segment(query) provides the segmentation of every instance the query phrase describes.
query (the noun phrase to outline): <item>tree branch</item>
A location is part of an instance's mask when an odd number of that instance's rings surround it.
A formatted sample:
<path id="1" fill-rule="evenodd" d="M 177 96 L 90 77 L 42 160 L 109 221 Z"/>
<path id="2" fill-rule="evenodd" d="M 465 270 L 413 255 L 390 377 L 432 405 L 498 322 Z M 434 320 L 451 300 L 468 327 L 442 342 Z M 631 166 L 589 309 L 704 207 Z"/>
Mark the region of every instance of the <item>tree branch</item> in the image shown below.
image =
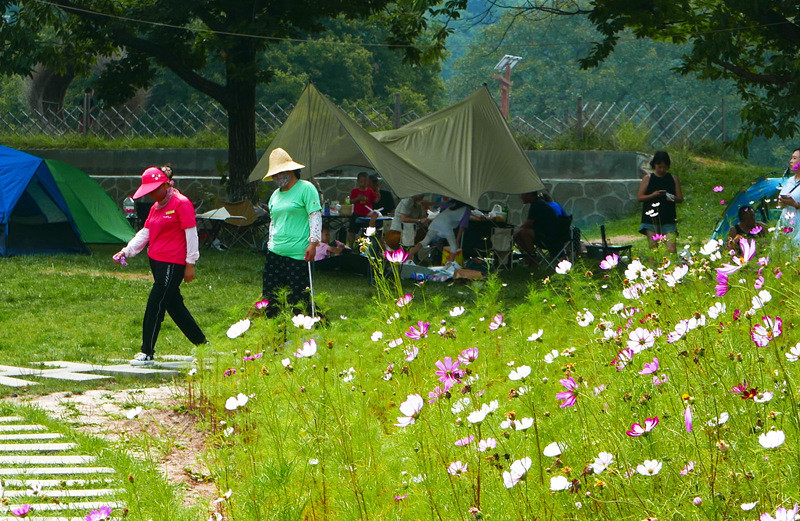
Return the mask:
<path id="1" fill-rule="evenodd" d="M 219 102 L 224 106 L 229 105 L 226 89 L 221 85 L 204 77 L 197 73 L 176 55 L 165 48 L 147 40 L 122 31 L 110 30 L 107 35 L 111 41 L 120 46 L 136 50 L 154 58 L 171 70 L 180 78 L 190 86 Z M 67 13 L 89 21 L 96 22 L 100 25 L 108 27 L 108 18 L 103 15 L 80 8 L 67 0 L 52 4 Z"/>
<path id="2" fill-rule="evenodd" d="M 750 82 L 762 85 L 784 85 L 791 82 L 792 78 L 788 76 L 784 76 L 767 74 L 757 74 L 731 63 L 718 60 L 713 61 L 721 67 L 735 75 Z"/>

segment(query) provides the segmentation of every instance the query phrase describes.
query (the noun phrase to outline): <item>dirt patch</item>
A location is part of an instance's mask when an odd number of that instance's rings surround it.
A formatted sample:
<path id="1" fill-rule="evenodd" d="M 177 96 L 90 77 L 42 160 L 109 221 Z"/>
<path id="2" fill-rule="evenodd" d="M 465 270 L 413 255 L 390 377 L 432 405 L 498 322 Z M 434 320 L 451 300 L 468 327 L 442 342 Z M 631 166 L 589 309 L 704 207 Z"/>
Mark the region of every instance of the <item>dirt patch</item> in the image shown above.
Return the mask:
<path id="1" fill-rule="evenodd" d="M 185 490 L 184 504 L 191 505 L 197 504 L 206 505 L 218 496 L 216 485 L 208 480 L 209 471 L 200 459 L 206 447 L 205 434 L 199 430 L 196 417 L 180 411 L 182 405 L 181 390 L 165 385 L 159 387 L 113 391 L 107 390 L 89 390 L 82 394 L 60 392 L 34 397 L 12 398 L 15 402 L 39 407 L 55 418 L 74 426 L 78 431 L 107 439 L 135 455 L 143 456 L 148 455 L 158 463 L 168 482 L 179 485 Z M 126 414 L 140 406 L 142 410 L 134 419 L 128 419 Z"/>
<path id="2" fill-rule="evenodd" d="M 82 270 L 63 271 L 49 270 L 45 270 L 44 273 L 49 274 L 55 274 L 71 276 L 78 275 L 88 275 L 94 277 L 112 277 L 125 280 L 147 281 L 151 281 L 153 277 L 149 274 L 143 273 L 105 272 Z"/>

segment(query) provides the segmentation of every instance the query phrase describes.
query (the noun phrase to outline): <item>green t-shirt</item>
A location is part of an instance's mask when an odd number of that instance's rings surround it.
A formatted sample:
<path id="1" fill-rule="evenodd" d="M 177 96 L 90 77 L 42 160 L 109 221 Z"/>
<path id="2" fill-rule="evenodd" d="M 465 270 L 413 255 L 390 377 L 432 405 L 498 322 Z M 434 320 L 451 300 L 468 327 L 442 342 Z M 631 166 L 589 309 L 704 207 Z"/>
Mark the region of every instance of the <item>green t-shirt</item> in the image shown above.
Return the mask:
<path id="1" fill-rule="evenodd" d="M 271 221 L 270 228 L 270 239 L 268 245 L 269 250 L 277 254 L 303 261 L 310 234 L 309 219 L 309 213 L 321 210 L 318 191 L 312 183 L 304 180 L 298 180 L 292 188 L 284 192 L 277 188 L 273 193 L 268 203 Z"/>

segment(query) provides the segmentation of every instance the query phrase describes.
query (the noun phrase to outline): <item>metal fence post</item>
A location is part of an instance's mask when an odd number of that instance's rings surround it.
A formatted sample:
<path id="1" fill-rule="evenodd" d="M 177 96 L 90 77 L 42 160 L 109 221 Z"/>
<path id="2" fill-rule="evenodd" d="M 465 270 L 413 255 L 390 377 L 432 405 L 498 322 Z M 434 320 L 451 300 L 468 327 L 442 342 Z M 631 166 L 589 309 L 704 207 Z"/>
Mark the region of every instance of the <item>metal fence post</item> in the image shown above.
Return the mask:
<path id="1" fill-rule="evenodd" d="M 583 140 L 583 101 L 582 96 L 579 96 L 577 100 L 577 125 L 576 134 L 579 139 Z"/>
<path id="2" fill-rule="evenodd" d="M 396 129 L 401 126 L 401 97 L 400 93 L 395 93 L 394 104 L 394 110 L 393 127 Z"/>
<path id="3" fill-rule="evenodd" d="M 723 143 L 727 141 L 726 116 L 726 99 L 723 94 L 721 110 L 722 114 L 721 118 L 722 134 L 722 141 Z"/>

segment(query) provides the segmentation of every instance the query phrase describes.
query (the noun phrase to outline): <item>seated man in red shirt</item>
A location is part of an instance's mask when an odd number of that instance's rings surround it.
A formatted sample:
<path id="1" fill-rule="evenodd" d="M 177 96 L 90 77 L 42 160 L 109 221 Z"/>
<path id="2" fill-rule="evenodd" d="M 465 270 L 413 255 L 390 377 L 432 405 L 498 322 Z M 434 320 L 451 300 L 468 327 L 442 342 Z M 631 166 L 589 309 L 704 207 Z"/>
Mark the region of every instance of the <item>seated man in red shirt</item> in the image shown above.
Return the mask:
<path id="1" fill-rule="evenodd" d="M 372 212 L 373 204 L 379 200 L 380 194 L 376 194 L 368 185 L 369 178 L 367 172 L 359 172 L 357 179 L 357 186 L 350 192 L 350 200 L 353 205 L 353 212 L 349 219 L 347 243 L 353 249 L 356 235 L 362 227 L 358 222 L 359 217 L 367 217 Z"/>

